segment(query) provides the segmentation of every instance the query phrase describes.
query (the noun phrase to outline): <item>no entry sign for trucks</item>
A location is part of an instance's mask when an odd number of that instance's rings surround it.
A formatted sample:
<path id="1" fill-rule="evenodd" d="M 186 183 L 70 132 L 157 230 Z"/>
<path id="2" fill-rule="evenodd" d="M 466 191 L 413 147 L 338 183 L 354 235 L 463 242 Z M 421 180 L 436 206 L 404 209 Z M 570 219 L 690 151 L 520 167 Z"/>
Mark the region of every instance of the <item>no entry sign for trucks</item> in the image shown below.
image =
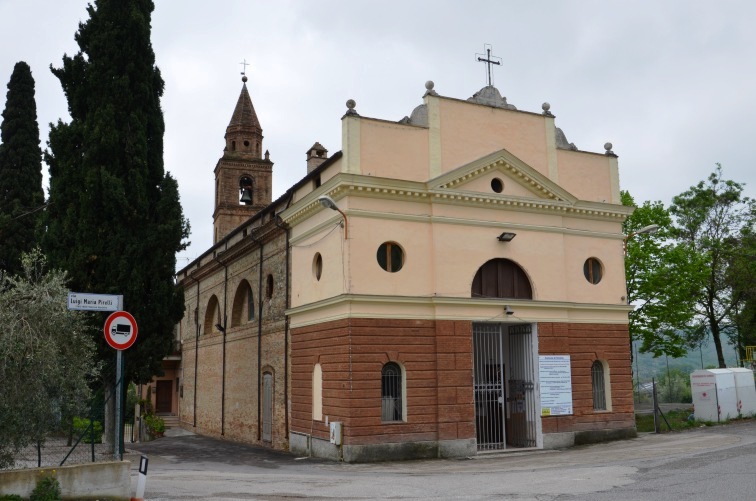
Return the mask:
<path id="1" fill-rule="evenodd" d="M 130 313 L 123 311 L 116 311 L 107 318 L 104 328 L 105 339 L 111 347 L 117 350 L 124 350 L 133 345 L 136 340 L 138 331 L 137 324 L 134 318 Z"/>

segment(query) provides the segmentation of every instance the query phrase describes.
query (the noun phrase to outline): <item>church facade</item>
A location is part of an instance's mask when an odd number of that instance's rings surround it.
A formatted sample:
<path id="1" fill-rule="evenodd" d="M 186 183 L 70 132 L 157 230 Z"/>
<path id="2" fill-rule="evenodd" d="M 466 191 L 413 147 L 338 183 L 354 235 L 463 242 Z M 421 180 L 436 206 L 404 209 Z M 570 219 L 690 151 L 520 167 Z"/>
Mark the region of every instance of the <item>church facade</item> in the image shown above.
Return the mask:
<path id="1" fill-rule="evenodd" d="M 262 147 L 262 132 L 245 84 L 226 133 L 226 148 L 215 169 L 215 244 L 177 275 L 186 297 L 186 315 L 178 327 L 182 350 L 178 407 L 182 426 L 200 433 L 349 462 L 436 457 L 457 457 L 510 448 L 549 448 L 635 435 L 631 366 L 621 224 L 632 210 L 620 204 L 617 157 L 608 143 L 602 153 L 584 152 L 567 142 L 546 102 L 539 113 L 519 111 L 489 85 L 467 100 L 441 96 L 428 81 L 423 101 L 401 121 L 362 117 L 351 99 L 342 121 L 342 150 L 330 156 L 318 142 L 307 151 L 307 173 L 276 200 L 271 199 L 272 162 Z"/>

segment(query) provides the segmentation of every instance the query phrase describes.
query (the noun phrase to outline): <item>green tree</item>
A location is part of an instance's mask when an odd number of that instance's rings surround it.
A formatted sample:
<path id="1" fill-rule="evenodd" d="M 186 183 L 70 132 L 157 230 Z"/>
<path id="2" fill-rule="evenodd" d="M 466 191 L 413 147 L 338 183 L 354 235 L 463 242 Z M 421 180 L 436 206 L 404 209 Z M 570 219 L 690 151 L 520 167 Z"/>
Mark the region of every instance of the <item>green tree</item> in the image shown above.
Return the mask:
<path id="1" fill-rule="evenodd" d="M 675 243 L 671 238 L 672 220 L 668 210 L 659 202 L 646 201 L 623 223 L 623 232 L 628 236 L 648 225 L 659 225 L 656 233 L 640 235 L 627 239 L 625 266 L 627 284 L 628 302 L 636 306 L 629 316 L 629 327 L 631 339 L 641 341 L 641 351 L 651 353 L 656 357 L 664 355 L 679 357 L 685 354 L 688 332 L 695 313 L 695 299 L 691 292 L 700 287 L 703 277 L 701 260 L 687 243 Z M 636 206 L 629 192 L 621 192 L 622 204 L 628 206 Z"/>
<path id="2" fill-rule="evenodd" d="M 679 242 L 691 245 L 702 261 L 706 277 L 701 287 L 693 292 L 696 302 L 696 315 L 699 321 L 699 332 L 711 334 L 717 353 L 719 367 L 726 367 L 722 349 L 721 335 L 745 297 L 742 290 L 734 287 L 728 276 L 733 276 L 728 271 L 735 257 L 741 250 L 739 235 L 753 226 L 756 215 L 756 204 L 743 194 L 744 185 L 730 180 L 723 180 L 721 165 L 717 164 L 715 171 L 706 179 L 674 198 L 670 211 L 675 218 L 674 234 Z"/>
<path id="3" fill-rule="evenodd" d="M 62 68 L 50 68 L 61 83 L 68 102 L 71 122 L 59 122 L 51 127 L 46 160 L 50 168 L 50 206 L 46 213 L 45 248 L 53 262 L 70 273 L 72 289 L 83 292 L 123 294 L 125 309 L 134 315 L 140 328 L 137 343 L 125 355 L 127 379 L 143 383 L 161 372 L 161 360 L 171 351 L 173 326 L 183 315 L 183 293 L 174 286 L 175 253 L 185 248 L 189 229 L 180 206 L 177 183 L 163 168 L 164 123 L 160 104 L 164 83 L 156 66 L 150 39 L 152 0 L 97 0 L 87 8 L 89 19 L 81 24 L 75 38 L 80 50 L 74 57 L 64 56 Z M 115 357 L 98 334 L 102 357 L 110 361 Z"/>
<path id="4" fill-rule="evenodd" d="M 0 288 L 0 403 L 0 468 L 9 466 L 16 451 L 31 443 L 41 441 L 61 425 L 60 419 L 66 419 L 84 410 L 90 397 L 89 385 L 98 374 L 98 365 L 95 361 L 95 344 L 83 314 L 67 310 L 66 275 L 62 271 L 46 271 L 46 261 L 38 249 L 22 256 L 22 275 L 6 277 Z"/>
<path id="5" fill-rule="evenodd" d="M 35 245 L 35 231 L 44 199 L 42 184 L 42 156 L 35 98 L 35 84 L 29 65 L 23 61 L 15 64 L 8 86 L 6 106 L 2 114 L 2 123 L 0 132 L 0 268 L 5 268 L 6 272 L 16 274 L 21 272 L 21 253 L 30 251 Z"/>
<path id="6" fill-rule="evenodd" d="M 732 344 L 737 347 L 739 359 L 744 360 L 746 346 L 756 346 L 756 234 L 753 227 L 745 227 L 738 238 L 737 251 L 731 255 L 727 273 L 727 280 L 732 288 L 736 297 L 740 298 L 740 302 L 734 307 L 731 316 L 732 328 L 726 331 Z"/>

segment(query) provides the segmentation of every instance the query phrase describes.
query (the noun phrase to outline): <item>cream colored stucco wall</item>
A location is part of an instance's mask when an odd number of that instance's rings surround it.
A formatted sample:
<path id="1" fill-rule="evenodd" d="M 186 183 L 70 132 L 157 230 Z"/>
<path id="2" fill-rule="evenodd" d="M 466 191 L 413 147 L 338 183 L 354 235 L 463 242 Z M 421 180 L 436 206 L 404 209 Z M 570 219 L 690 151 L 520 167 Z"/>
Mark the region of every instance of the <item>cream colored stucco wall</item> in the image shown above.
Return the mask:
<path id="1" fill-rule="evenodd" d="M 292 297 L 290 315 L 293 327 L 351 316 L 482 320 L 501 315 L 503 300 L 471 298 L 471 285 L 478 268 L 492 258 L 507 258 L 519 264 L 532 281 L 533 301 L 507 301 L 518 306 L 518 320 L 627 323 L 621 224 L 629 210 L 616 204 L 619 191 L 616 157 L 582 152 L 557 150 L 553 138 L 545 136 L 554 130 L 553 119 L 542 115 L 494 108 L 428 95 L 429 123 L 428 129 L 351 116 L 343 119 L 344 156 L 336 173 L 318 189 L 297 194 L 297 202 L 282 215 L 292 229 Z M 377 261 L 377 250 L 383 242 L 396 242 L 406 254 L 403 268 L 395 274 L 382 270 Z M 590 257 L 600 260 L 604 274 L 599 284 L 590 284 L 583 275 L 583 264 Z M 315 200 L 323 193 L 332 197 L 348 218 L 348 239 L 344 239 L 341 214 L 320 207 Z M 312 271 L 316 253 L 323 257 L 323 274 L 318 281 Z M 503 244 L 496 237 L 506 230 L 517 234 L 514 240 Z M 505 184 L 501 193 L 495 193 L 490 184 L 497 177 Z"/>
<path id="2" fill-rule="evenodd" d="M 360 129 L 361 144 L 360 149 L 360 173 L 367 176 L 373 176 L 424 182 L 428 177 L 429 170 L 428 155 L 428 129 L 379 120 L 362 119 Z"/>
<path id="3" fill-rule="evenodd" d="M 613 191 L 610 161 L 612 157 L 565 150 L 557 150 L 557 157 L 559 168 L 559 184 L 579 199 L 594 202 L 618 203 L 620 200 L 613 200 Z"/>
<path id="4" fill-rule="evenodd" d="M 504 148 L 547 177 L 549 173 L 544 121 L 545 117 L 533 114 L 489 107 L 450 99 L 428 98 L 439 99 L 441 127 L 441 146 L 442 172 L 445 173 L 495 151 Z"/>

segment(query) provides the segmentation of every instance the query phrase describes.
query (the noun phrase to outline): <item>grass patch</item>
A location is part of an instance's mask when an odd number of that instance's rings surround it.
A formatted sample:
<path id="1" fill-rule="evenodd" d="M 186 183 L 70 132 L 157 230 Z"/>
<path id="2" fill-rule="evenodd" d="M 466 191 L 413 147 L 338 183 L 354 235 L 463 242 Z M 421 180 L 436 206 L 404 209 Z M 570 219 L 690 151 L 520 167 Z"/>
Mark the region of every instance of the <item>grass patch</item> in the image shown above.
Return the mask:
<path id="1" fill-rule="evenodd" d="M 672 410 L 665 413 L 664 415 L 669 423 L 673 430 L 680 430 L 698 427 L 704 425 L 709 426 L 713 424 L 699 421 L 687 420 L 692 413 L 692 409 L 685 409 L 683 410 Z M 638 432 L 654 432 L 654 419 L 653 414 L 638 414 L 636 417 L 636 427 Z M 661 424 L 661 431 L 666 432 L 670 430 L 660 415 L 659 417 Z"/>
<path id="2" fill-rule="evenodd" d="M 693 414 L 693 409 L 674 410 L 664 413 L 666 420 L 674 431 L 694 428 L 716 426 L 723 425 L 739 421 L 747 421 L 752 419 L 752 417 L 740 417 L 719 422 L 707 421 L 699 421 L 688 418 Z M 638 432 L 655 432 L 654 427 L 653 414 L 636 414 L 636 428 Z M 659 415 L 660 425 L 660 431 L 663 433 L 670 432 L 669 428 L 663 418 Z"/>

